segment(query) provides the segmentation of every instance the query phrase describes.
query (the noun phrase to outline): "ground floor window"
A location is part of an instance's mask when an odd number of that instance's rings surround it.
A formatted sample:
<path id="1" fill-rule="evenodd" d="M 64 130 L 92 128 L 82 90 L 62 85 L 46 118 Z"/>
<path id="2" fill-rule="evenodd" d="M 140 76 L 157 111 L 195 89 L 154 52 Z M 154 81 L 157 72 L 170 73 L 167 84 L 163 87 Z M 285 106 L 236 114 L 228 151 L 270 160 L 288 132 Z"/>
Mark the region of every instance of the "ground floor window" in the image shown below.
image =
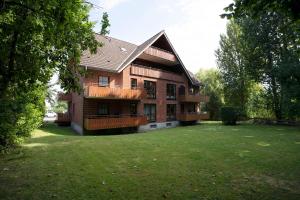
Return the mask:
<path id="1" fill-rule="evenodd" d="M 130 106 L 130 115 L 132 116 L 136 116 L 137 114 L 137 104 L 135 103 L 131 103 Z"/>
<path id="2" fill-rule="evenodd" d="M 109 115 L 109 105 L 107 104 L 100 103 L 98 106 L 98 114 L 101 115 Z"/>
<path id="3" fill-rule="evenodd" d="M 196 104 L 192 104 L 188 106 L 188 113 L 195 113 L 197 109 L 196 106 Z"/>
<path id="4" fill-rule="evenodd" d="M 185 109 L 184 108 L 184 104 L 181 104 L 180 107 L 181 113 L 183 114 Z"/>
<path id="5" fill-rule="evenodd" d="M 156 120 L 156 104 L 144 104 L 144 115 L 147 116 L 147 120 L 150 122 L 155 122 Z"/>
<path id="6" fill-rule="evenodd" d="M 167 121 L 177 120 L 176 119 L 176 104 L 167 104 Z"/>

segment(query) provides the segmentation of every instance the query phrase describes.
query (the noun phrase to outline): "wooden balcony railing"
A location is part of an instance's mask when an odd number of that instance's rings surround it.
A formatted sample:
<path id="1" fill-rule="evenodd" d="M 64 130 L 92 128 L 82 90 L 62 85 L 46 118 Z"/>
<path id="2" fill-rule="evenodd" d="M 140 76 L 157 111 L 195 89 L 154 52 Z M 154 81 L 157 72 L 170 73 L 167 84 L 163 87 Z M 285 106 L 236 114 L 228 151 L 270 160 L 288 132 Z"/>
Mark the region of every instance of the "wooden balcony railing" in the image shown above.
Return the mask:
<path id="1" fill-rule="evenodd" d="M 209 113 L 182 113 L 184 114 L 179 114 L 177 118 L 180 121 L 193 121 L 204 120 L 209 119 Z"/>
<path id="2" fill-rule="evenodd" d="M 176 62 L 177 60 L 175 55 L 171 52 L 155 47 L 152 46 L 148 48 L 143 52 L 146 54 L 152 56 L 158 57 L 172 62 Z"/>
<path id="3" fill-rule="evenodd" d="M 68 94 L 62 93 L 58 93 L 58 100 L 61 101 L 72 101 L 72 97 L 71 93 L 66 93 Z"/>
<path id="4" fill-rule="evenodd" d="M 131 89 L 115 88 L 105 87 L 101 87 L 94 85 L 90 86 L 86 86 L 85 89 L 85 97 L 94 98 L 113 99 L 124 99 L 135 100 L 139 100 L 146 97 L 146 93 L 144 89 L 138 89 L 140 88 L 135 89 Z"/>
<path id="5" fill-rule="evenodd" d="M 57 113 L 57 120 L 56 118 L 55 123 L 60 124 L 66 124 L 70 123 L 71 119 L 70 121 L 70 117 L 69 113 Z"/>
<path id="6" fill-rule="evenodd" d="M 170 80 L 174 80 L 182 82 L 184 82 L 184 78 L 180 75 L 176 74 L 177 73 L 167 71 L 165 70 L 157 69 L 142 65 L 138 64 L 132 64 L 130 70 L 130 72 L 132 75 L 136 75 L 148 77 L 161 79 Z"/>
<path id="7" fill-rule="evenodd" d="M 199 94 L 191 95 L 193 94 L 188 94 L 186 95 L 179 95 L 179 101 L 184 102 L 207 102 L 209 101 L 209 97 L 204 95 Z"/>
<path id="8" fill-rule="evenodd" d="M 109 129 L 116 128 L 135 127 L 147 124 L 147 120 L 146 116 L 139 116 L 121 115 L 111 115 L 107 116 L 86 116 L 84 120 L 84 126 L 86 130 L 92 130 Z"/>

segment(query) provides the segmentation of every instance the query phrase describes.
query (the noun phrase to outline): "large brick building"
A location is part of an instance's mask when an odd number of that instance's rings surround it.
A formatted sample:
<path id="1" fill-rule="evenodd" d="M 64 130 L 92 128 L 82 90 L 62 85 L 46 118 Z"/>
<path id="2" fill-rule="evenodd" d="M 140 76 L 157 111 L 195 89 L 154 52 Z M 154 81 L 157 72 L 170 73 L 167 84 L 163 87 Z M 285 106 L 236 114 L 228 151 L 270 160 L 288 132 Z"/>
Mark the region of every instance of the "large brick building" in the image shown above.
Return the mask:
<path id="1" fill-rule="evenodd" d="M 58 115 L 57 123 L 70 122 L 73 129 L 82 134 L 87 131 L 92 131 L 115 128 L 136 127 L 140 130 L 145 130 L 163 127 L 172 127 L 177 125 L 181 122 L 194 122 L 206 117 L 208 117 L 204 114 L 200 114 L 200 102 L 208 101 L 205 96 L 200 95 L 201 84 L 192 73 L 187 70 L 163 30 L 139 46 L 120 40 L 106 36 L 96 35 L 96 39 L 105 45 L 98 49 L 97 54 L 90 54 L 89 51 L 85 51 L 81 58 L 80 66 L 85 68 L 87 72 L 85 76 L 80 78 L 84 92 L 79 95 L 77 93 L 65 94 L 60 94 L 58 99 L 68 101 L 69 106 L 68 113 Z"/>

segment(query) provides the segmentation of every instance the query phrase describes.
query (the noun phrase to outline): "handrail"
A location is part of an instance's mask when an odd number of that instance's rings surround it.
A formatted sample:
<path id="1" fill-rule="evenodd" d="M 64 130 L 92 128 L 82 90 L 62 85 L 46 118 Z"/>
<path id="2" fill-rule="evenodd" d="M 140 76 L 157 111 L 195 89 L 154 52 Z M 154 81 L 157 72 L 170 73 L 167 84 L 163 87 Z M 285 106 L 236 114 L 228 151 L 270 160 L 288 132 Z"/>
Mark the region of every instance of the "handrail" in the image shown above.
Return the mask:
<path id="1" fill-rule="evenodd" d="M 190 93 L 186 94 L 179 94 L 179 96 L 201 96 L 202 94 L 201 93 L 197 93 L 193 94 Z M 203 95 L 203 96 L 204 96 L 205 95 Z"/>
<path id="2" fill-rule="evenodd" d="M 180 113 L 178 114 L 187 115 L 205 115 L 210 113 L 208 112 L 183 112 L 185 113 Z"/>
<path id="3" fill-rule="evenodd" d="M 90 97 L 110 98 L 129 99 L 140 99 L 147 94 L 146 93 L 144 89 L 133 88 L 131 89 L 127 88 L 111 87 L 101 87 L 93 85 L 88 85 L 84 87 L 84 95 Z"/>
<path id="4" fill-rule="evenodd" d="M 99 86 L 99 83 L 88 83 L 90 84 L 85 84 L 84 87 L 95 86 L 97 86 L 101 88 L 105 88 L 116 89 L 130 89 L 134 90 L 139 89 L 144 89 L 143 87 L 125 88 L 123 86 L 119 85 L 114 85 L 114 87 L 106 86 Z"/>
<path id="5" fill-rule="evenodd" d="M 153 67 L 141 64 L 133 63 L 132 62 L 131 66 L 142 67 L 148 69 L 155 70 L 167 73 L 170 73 L 175 75 L 180 76 L 181 74 L 171 71 L 166 70 Z"/>
<path id="6" fill-rule="evenodd" d="M 87 119 L 94 118 L 119 118 L 134 117 L 142 117 L 145 115 L 139 114 L 121 114 L 119 115 L 85 115 L 85 118 L 89 118 Z"/>
<path id="7" fill-rule="evenodd" d="M 156 49 L 164 52 L 169 53 L 174 55 L 172 52 L 164 49 L 158 48 L 160 47 L 150 46 L 150 48 Z"/>

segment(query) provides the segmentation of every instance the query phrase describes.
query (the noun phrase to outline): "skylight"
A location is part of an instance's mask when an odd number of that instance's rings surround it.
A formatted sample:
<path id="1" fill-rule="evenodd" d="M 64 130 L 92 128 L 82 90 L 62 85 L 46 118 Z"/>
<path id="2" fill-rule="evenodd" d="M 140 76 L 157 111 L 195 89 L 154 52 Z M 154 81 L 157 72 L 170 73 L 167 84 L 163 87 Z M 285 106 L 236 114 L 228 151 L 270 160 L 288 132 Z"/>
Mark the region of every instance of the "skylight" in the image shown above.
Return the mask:
<path id="1" fill-rule="evenodd" d="M 122 52 L 126 52 L 128 50 L 126 48 L 122 47 L 120 47 L 120 49 Z"/>

